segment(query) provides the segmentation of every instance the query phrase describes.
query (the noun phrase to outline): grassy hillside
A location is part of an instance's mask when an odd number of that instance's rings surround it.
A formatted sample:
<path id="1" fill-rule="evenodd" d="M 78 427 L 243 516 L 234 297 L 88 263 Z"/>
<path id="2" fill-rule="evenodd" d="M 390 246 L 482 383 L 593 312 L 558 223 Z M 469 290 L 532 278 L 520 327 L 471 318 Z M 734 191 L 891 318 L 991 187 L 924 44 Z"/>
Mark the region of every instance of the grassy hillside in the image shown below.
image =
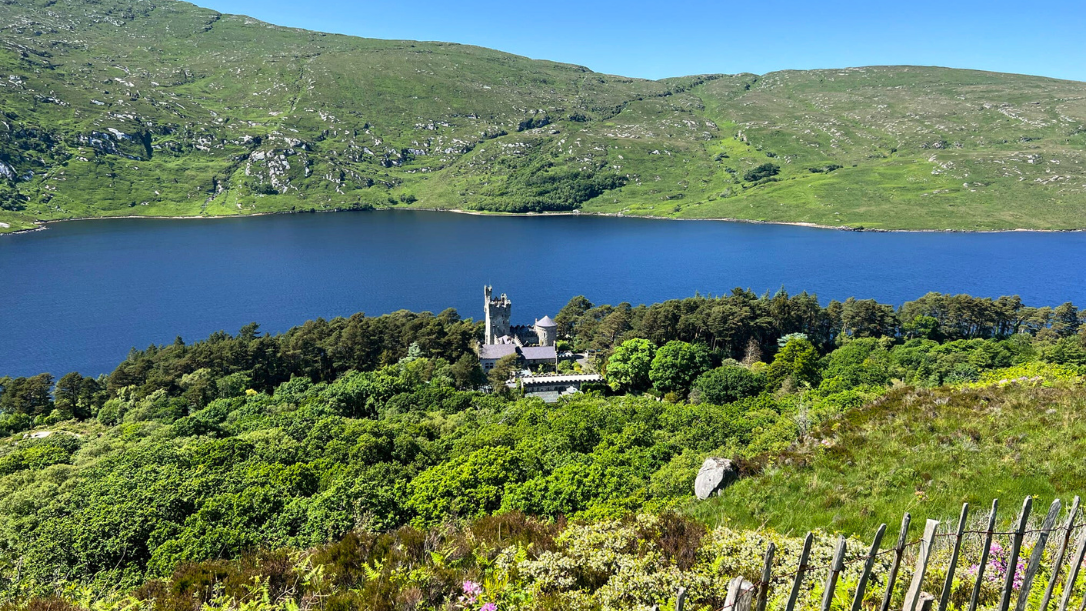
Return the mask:
<path id="1" fill-rule="evenodd" d="M 1086 470 L 1078 459 L 1086 450 L 1086 427 L 1079 417 L 1086 405 L 1086 396 L 1080 384 L 1048 385 L 1027 376 L 1011 384 L 985 384 L 976 388 L 899 389 L 822 427 L 791 451 L 769 458 L 760 475 L 740 480 L 720 497 L 691 507 L 691 514 L 705 521 L 754 528 L 764 524 L 780 532 L 802 533 L 810 529 L 864 533 L 872 531 L 881 523 L 897 521 L 906 510 L 914 515 L 955 520 L 962 503 L 969 502 L 978 516 L 987 512 L 993 497 L 1001 500 L 1002 523 L 1010 524 L 1023 498 L 1032 494 L 1043 499 L 1034 507 L 1043 507 L 1055 497 L 1069 504 L 1072 497 L 1086 492 Z"/>
<path id="2" fill-rule="evenodd" d="M 4 111 L 0 136 L 0 232 L 29 227 L 36 221 L 87 216 L 152 215 L 225 215 L 390 205 L 516 212 L 568 210 L 691 218 L 731 218 L 889 228 L 1086 228 L 1086 84 L 1045 78 L 936 68 L 894 67 L 687 77 L 650 81 L 598 74 L 582 67 L 533 60 L 480 48 L 453 44 L 372 40 L 280 27 L 179 2 L 12 0 L 0 5 L 0 94 Z"/>

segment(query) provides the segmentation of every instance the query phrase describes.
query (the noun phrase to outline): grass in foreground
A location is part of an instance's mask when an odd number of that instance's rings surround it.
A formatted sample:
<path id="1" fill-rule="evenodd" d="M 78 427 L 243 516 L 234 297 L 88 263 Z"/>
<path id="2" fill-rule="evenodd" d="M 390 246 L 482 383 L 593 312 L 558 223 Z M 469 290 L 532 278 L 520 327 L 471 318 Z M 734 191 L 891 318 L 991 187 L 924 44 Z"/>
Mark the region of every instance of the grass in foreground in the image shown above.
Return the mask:
<path id="1" fill-rule="evenodd" d="M 818 429 L 793 451 L 766 459 L 761 474 L 738 481 L 720 497 L 688 507 L 690 515 L 709 524 L 726 524 L 742 528 L 768 527 L 794 535 L 818 528 L 849 533 L 871 533 L 880 522 L 895 523 L 904 513 L 937 518 L 956 518 L 963 502 L 969 502 L 976 512 L 986 512 L 993 497 L 1002 500 L 1002 521 L 1010 523 L 1024 496 L 1037 495 L 1043 505 L 1058 496 L 1067 504 L 1074 495 L 1086 495 L 1086 423 L 1079 417 L 1086 407 L 1086 394 L 1081 386 L 1048 386 L 1027 382 L 967 389 L 899 389 Z"/>

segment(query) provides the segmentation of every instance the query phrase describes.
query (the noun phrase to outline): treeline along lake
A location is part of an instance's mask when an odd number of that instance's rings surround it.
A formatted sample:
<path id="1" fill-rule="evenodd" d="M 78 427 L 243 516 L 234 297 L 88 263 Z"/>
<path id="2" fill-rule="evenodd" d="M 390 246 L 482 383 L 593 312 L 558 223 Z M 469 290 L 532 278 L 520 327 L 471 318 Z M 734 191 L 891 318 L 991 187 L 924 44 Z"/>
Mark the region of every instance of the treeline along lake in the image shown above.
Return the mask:
<path id="1" fill-rule="evenodd" d="M 130 348 L 170 342 L 178 335 L 191 340 L 221 329 L 233 333 L 249 322 L 259 322 L 263 331 L 279 332 L 310 318 L 344 316 L 361 311 L 373 316 L 401 309 L 440 311 L 453 306 L 464 317 L 480 318 L 484 283 L 511 295 L 515 324 L 554 314 L 573 296 L 582 294 L 595 303 L 646 303 L 701 294 L 724 294 L 737 287 L 761 291 L 811 292 L 824 303 L 853 296 L 898 305 L 932 291 L 988 296 L 1019 295 L 1028 306 L 1056 305 L 1069 301 L 1086 306 L 1086 233 L 893 233 L 851 232 L 778 225 L 577 216 L 513 217 L 398 211 L 199 220 L 123 219 L 56 223 L 43 231 L 0 238 L 0 323 L 0 375 L 23 376 L 47 371 L 57 375 L 74 370 L 90 376 L 110 371 Z"/>

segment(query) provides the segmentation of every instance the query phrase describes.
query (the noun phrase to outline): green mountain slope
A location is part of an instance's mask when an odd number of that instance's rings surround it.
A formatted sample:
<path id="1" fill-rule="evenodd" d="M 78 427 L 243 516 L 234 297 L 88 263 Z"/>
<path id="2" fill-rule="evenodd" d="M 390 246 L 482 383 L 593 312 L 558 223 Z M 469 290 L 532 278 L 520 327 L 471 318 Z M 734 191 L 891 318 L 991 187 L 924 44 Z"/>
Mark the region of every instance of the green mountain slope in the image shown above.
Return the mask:
<path id="1" fill-rule="evenodd" d="M 650 81 L 598 74 L 587 69 L 455 44 L 372 40 L 279 27 L 242 16 L 225 15 L 177 1 L 109 0 L 10 0 L 0 5 L 0 224 L 0 231 L 31 227 L 35 221 L 90 216 L 157 215 L 223 215 L 395 205 L 514 212 L 567 210 L 697 218 L 729 218 L 891 228 L 1086 228 L 1086 84 L 1044 78 L 935 68 L 885 67 L 746 75 L 709 75 Z"/>

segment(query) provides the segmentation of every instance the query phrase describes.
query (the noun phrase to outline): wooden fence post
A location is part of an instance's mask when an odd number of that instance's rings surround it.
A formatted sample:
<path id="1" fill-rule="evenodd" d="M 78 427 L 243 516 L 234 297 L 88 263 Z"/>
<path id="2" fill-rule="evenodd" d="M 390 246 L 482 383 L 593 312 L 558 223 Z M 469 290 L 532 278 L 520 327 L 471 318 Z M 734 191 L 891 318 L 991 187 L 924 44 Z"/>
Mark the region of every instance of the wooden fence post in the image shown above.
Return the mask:
<path id="1" fill-rule="evenodd" d="M 976 581 L 972 593 L 969 606 L 967 611 L 976 611 L 978 601 L 980 592 L 983 582 L 984 573 L 988 559 L 990 548 L 992 542 L 998 507 L 998 498 L 993 501 L 988 523 L 985 540 L 982 548 L 980 560 L 978 567 Z"/>
<path id="2" fill-rule="evenodd" d="M 1042 558 L 1050 533 L 1053 529 L 1061 509 L 1061 501 L 1057 498 L 1051 505 L 1049 511 L 1044 520 L 1036 542 L 1030 554 L 1016 606 L 1016 611 L 1025 611 L 1032 585 L 1036 575 L 1039 570 Z"/>
<path id="3" fill-rule="evenodd" d="M 886 529 L 886 524 L 881 524 L 876 533 L 868 555 L 865 561 L 862 573 L 855 592 L 851 611 L 860 611 L 868 580 L 883 537 Z"/>
<path id="4" fill-rule="evenodd" d="M 1083 559 L 1086 554 L 1086 528 L 1083 528 L 1079 536 L 1076 545 L 1076 549 L 1069 565 L 1069 571 L 1066 584 L 1063 591 L 1058 611 L 1066 611 Z M 1085 595 L 1083 600 L 1086 600 Z"/>
<path id="5" fill-rule="evenodd" d="M 1023 504 L 1012 538 L 1010 553 L 1007 562 L 1007 568 L 1000 602 L 997 611 L 1008 611 L 1013 590 L 1014 579 L 1018 560 L 1033 501 L 1032 496 L 1027 496 Z"/>
<path id="6" fill-rule="evenodd" d="M 909 513 L 905 513 L 903 517 L 899 538 L 895 547 L 895 554 L 887 580 L 887 584 L 886 589 L 882 603 L 880 607 L 880 611 L 888 611 L 890 606 L 896 579 L 907 541 L 908 529 L 911 521 L 911 517 Z"/>
<path id="7" fill-rule="evenodd" d="M 767 548 L 765 556 L 763 569 L 757 595 L 756 611 L 765 611 L 769 588 L 772 577 L 772 567 L 775 550 L 775 544 L 771 541 Z"/>
<path id="8" fill-rule="evenodd" d="M 938 611 L 945 611 L 947 607 L 953 584 L 953 580 L 959 556 L 961 544 L 968 514 L 969 503 L 964 503 L 961 512 L 954 541 L 953 548 L 942 593 L 939 602 Z"/>
<path id="9" fill-rule="evenodd" d="M 917 603 L 920 597 L 922 584 L 930 557 L 936 529 L 939 525 L 939 521 L 929 519 L 926 523 L 924 534 L 921 540 L 913 577 L 904 602 L 903 611 L 916 611 Z"/>
<path id="10" fill-rule="evenodd" d="M 752 605 L 754 592 L 755 588 L 753 584 L 740 576 L 732 579 L 729 586 L 724 608 L 730 611 L 750 611 Z"/>
<path id="11" fill-rule="evenodd" d="M 675 611 L 684 611 L 684 608 L 687 591 L 686 587 L 680 586 L 677 593 Z"/>
<path id="12" fill-rule="evenodd" d="M 793 611 L 797 601 L 803 579 L 807 569 L 807 565 L 813 541 L 813 533 L 808 533 L 804 541 L 803 548 L 800 556 L 799 563 L 785 611 Z"/>
<path id="13" fill-rule="evenodd" d="M 1047 611 L 1056 584 L 1059 578 L 1061 567 L 1071 540 L 1073 535 L 1073 531 L 1080 502 L 1079 496 L 1074 496 L 1059 548 L 1055 559 L 1052 564 L 1050 578 L 1040 605 L 1040 611 Z M 1073 588 L 1073 581 L 1069 583 Z"/>
<path id="14" fill-rule="evenodd" d="M 829 611 L 832 604 L 837 581 L 840 573 L 843 569 L 844 556 L 846 552 L 846 540 L 844 536 L 840 534 L 833 558 L 831 566 L 826 579 L 825 586 L 821 608 L 821 611 Z"/>

